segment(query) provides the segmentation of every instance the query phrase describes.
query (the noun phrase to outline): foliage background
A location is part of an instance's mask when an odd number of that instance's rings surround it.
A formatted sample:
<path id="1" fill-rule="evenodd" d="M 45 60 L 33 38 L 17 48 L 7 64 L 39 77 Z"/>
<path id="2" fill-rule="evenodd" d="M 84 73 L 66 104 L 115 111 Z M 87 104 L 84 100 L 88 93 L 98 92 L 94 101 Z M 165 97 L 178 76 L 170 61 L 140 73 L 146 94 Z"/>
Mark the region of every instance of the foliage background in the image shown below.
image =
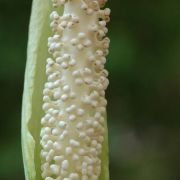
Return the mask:
<path id="1" fill-rule="evenodd" d="M 180 174 L 180 113 L 179 109 L 180 105 L 180 25 L 179 21 L 180 17 L 180 1 L 172 0 L 150 0 L 121 0 L 119 1 L 109 1 L 108 6 L 112 8 L 111 22 L 109 25 L 111 42 L 110 53 L 108 59 L 107 68 L 110 72 L 110 85 L 107 93 L 108 103 L 108 115 L 110 150 L 110 164 L 111 180 L 180 180 Z M 4 0 L 0 0 L 0 76 L 0 119 L 1 123 L 0 128 L 0 180 L 24 180 L 20 140 L 21 103 L 23 87 L 23 81 L 26 58 L 26 50 L 28 31 L 28 27 L 31 5 L 31 0 L 16 0 L 10 1 Z"/>

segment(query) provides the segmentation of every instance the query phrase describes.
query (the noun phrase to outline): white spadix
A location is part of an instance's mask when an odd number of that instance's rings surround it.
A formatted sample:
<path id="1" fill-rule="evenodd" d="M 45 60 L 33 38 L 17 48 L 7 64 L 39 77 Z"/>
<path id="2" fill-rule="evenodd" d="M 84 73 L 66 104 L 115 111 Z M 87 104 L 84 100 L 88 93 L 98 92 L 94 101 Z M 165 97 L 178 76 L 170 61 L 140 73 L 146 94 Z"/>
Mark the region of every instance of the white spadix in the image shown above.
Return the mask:
<path id="1" fill-rule="evenodd" d="M 43 18 L 50 23 L 51 34 L 46 37 L 41 37 L 47 39 L 48 43 L 48 49 L 43 50 L 49 52 L 44 56 L 36 59 L 36 61 L 45 61 L 44 67 L 42 74 L 36 69 L 33 79 L 37 76 L 45 76 L 38 87 L 38 81 L 32 80 L 31 83 L 37 85 L 32 94 L 36 94 L 36 88 L 38 88 L 39 98 L 33 100 L 29 97 L 31 107 L 31 117 L 27 120 L 25 117 L 27 107 L 24 107 L 23 122 L 22 123 L 22 133 L 27 133 L 22 136 L 23 147 L 24 163 L 26 167 L 26 178 L 30 180 L 37 180 L 41 179 L 48 180 L 108 180 L 108 152 L 106 112 L 106 108 L 107 102 L 105 98 L 105 91 L 109 83 L 107 78 L 108 74 L 104 67 L 109 46 L 109 40 L 106 36 L 107 30 L 106 25 L 109 20 L 110 10 L 107 8 L 103 10 L 101 8 L 105 5 L 106 0 L 52 0 L 52 6 L 55 8 L 48 10 L 50 20 Z M 28 154 L 32 154 L 34 163 L 26 163 Z M 24 95 L 24 105 L 28 89 L 26 84 Z M 27 145 L 28 147 L 31 141 L 34 150 L 27 150 Z M 33 175 L 30 175 L 29 169 L 34 169 Z M 27 137 L 32 138 L 28 142 L 24 142 Z M 43 109 L 37 116 L 39 107 Z M 25 73 L 28 78 L 33 74 L 27 75 L 29 72 Z M 33 105 L 36 101 L 40 101 L 37 105 Z M 40 41 L 38 46 L 40 52 Z M 40 29 L 43 34 L 43 27 Z M 48 3 L 46 1 L 40 3 Z"/>

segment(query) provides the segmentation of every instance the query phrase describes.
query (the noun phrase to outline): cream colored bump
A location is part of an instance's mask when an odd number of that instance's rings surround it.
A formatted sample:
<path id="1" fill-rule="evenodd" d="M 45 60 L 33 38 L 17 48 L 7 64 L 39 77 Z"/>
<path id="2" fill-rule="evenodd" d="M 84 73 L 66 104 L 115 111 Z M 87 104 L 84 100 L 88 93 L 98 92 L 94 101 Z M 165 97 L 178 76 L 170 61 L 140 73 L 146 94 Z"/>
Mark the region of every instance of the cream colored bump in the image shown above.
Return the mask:
<path id="1" fill-rule="evenodd" d="M 71 155 L 73 152 L 72 148 L 70 147 L 66 147 L 66 151 L 65 149 L 67 155 Z"/>
<path id="2" fill-rule="evenodd" d="M 67 94 L 63 94 L 61 97 L 62 102 L 63 101 L 66 101 L 68 99 L 68 95 Z"/>
<path id="3" fill-rule="evenodd" d="M 78 180 L 79 178 L 79 177 L 78 173 L 71 173 L 69 176 L 70 180 Z"/>
<path id="4" fill-rule="evenodd" d="M 67 124 L 65 121 L 60 121 L 58 125 L 59 125 L 60 128 L 65 128 Z"/>
<path id="5" fill-rule="evenodd" d="M 55 150 L 61 151 L 60 150 L 62 149 L 61 145 L 57 142 L 54 142 L 53 146 Z"/>
<path id="6" fill-rule="evenodd" d="M 54 164 L 53 163 L 50 167 L 51 170 L 53 174 L 57 174 L 55 175 L 59 174 L 59 166 Z"/>
<path id="7" fill-rule="evenodd" d="M 54 179 L 50 177 L 46 177 L 45 180 L 54 180 Z"/>
<path id="8" fill-rule="evenodd" d="M 79 155 L 75 154 L 72 156 L 73 161 L 75 161 L 79 160 Z"/>
<path id="9" fill-rule="evenodd" d="M 77 129 L 82 129 L 83 127 L 83 123 L 81 122 L 79 122 L 76 126 Z"/>
<path id="10" fill-rule="evenodd" d="M 86 151 L 82 148 L 80 148 L 78 152 L 79 155 L 82 156 L 86 154 Z"/>
<path id="11" fill-rule="evenodd" d="M 67 93 L 68 92 L 70 91 L 70 87 L 68 85 L 64 85 L 63 87 L 63 91 Z"/>
<path id="12" fill-rule="evenodd" d="M 68 118 L 71 122 L 72 121 L 76 120 L 76 115 L 72 114 L 71 115 L 70 114 Z"/>
<path id="13" fill-rule="evenodd" d="M 64 156 L 55 156 L 54 159 L 55 163 L 56 161 L 58 165 L 59 164 L 64 160 Z"/>
<path id="14" fill-rule="evenodd" d="M 62 163 L 62 168 L 63 170 L 67 170 L 69 166 L 69 161 L 68 160 L 64 160 Z"/>
<path id="15" fill-rule="evenodd" d="M 79 108 L 77 111 L 77 115 L 81 116 L 84 115 L 85 111 L 84 109 Z"/>
<path id="16" fill-rule="evenodd" d="M 69 141 L 70 145 L 77 147 L 80 146 L 80 142 L 77 141 L 73 139 L 70 139 L 70 143 Z"/>

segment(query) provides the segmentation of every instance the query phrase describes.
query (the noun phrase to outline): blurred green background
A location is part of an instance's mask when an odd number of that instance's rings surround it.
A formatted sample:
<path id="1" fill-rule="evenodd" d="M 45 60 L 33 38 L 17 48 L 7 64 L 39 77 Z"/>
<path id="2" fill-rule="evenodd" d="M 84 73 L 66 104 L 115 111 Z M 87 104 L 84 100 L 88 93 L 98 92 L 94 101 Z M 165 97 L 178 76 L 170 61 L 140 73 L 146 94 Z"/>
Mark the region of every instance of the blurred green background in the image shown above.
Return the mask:
<path id="1" fill-rule="evenodd" d="M 106 67 L 110 72 L 110 85 L 107 92 L 108 103 L 108 118 L 110 150 L 110 166 L 111 180 L 180 180 L 180 72 L 180 1 L 174 0 L 135 0 L 110 0 L 108 6 L 112 9 L 111 20 L 109 27 L 109 35 L 111 39 L 110 53 Z M 0 180 L 24 180 L 24 175 L 23 170 L 20 137 L 21 105 L 23 86 L 23 81 L 26 59 L 26 49 L 28 33 L 28 27 L 31 5 L 31 0 L 16 0 L 10 1 L 4 0 L 0 0 L 0 59 L 1 63 L 0 68 L 0 118 L 1 122 L 0 127 Z"/>

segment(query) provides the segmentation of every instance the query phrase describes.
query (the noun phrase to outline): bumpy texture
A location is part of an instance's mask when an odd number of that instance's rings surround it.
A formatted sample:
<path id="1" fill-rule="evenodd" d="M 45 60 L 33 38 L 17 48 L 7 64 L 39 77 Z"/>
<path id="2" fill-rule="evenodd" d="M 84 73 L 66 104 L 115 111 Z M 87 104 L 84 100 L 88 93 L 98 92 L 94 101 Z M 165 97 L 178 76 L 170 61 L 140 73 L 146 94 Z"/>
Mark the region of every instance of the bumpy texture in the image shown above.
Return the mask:
<path id="1" fill-rule="evenodd" d="M 107 32 L 106 24 L 109 20 L 110 10 L 107 8 L 103 10 L 99 9 L 105 4 L 105 0 L 52 0 L 53 6 L 58 9 L 62 4 L 64 7 L 64 13 L 61 17 L 55 10 L 50 14 L 51 23 L 50 25 L 54 35 L 48 39 L 49 54 L 51 55 L 47 60 L 46 71 L 47 77 L 47 81 L 44 86 L 43 95 L 43 109 L 45 113 L 41 120 L 42 127 L 41 132 L 41 138 L 40 143 L 42 148 L 41 153 L 41 166 L 42 178 L 46 180 L 98 180 L 101 172 L 102 163 L 100 158 L 103 150 L 102 147 L 104 141 L 106 128 L 105 119 L 106 108 L 107 102 L 105 98 L 105 91 L 109 83 L 107 78 L 108 72 L 103 68 L 106 61 L 105 57 L 108 53 L 109 39 L 105 36 Z"/>

